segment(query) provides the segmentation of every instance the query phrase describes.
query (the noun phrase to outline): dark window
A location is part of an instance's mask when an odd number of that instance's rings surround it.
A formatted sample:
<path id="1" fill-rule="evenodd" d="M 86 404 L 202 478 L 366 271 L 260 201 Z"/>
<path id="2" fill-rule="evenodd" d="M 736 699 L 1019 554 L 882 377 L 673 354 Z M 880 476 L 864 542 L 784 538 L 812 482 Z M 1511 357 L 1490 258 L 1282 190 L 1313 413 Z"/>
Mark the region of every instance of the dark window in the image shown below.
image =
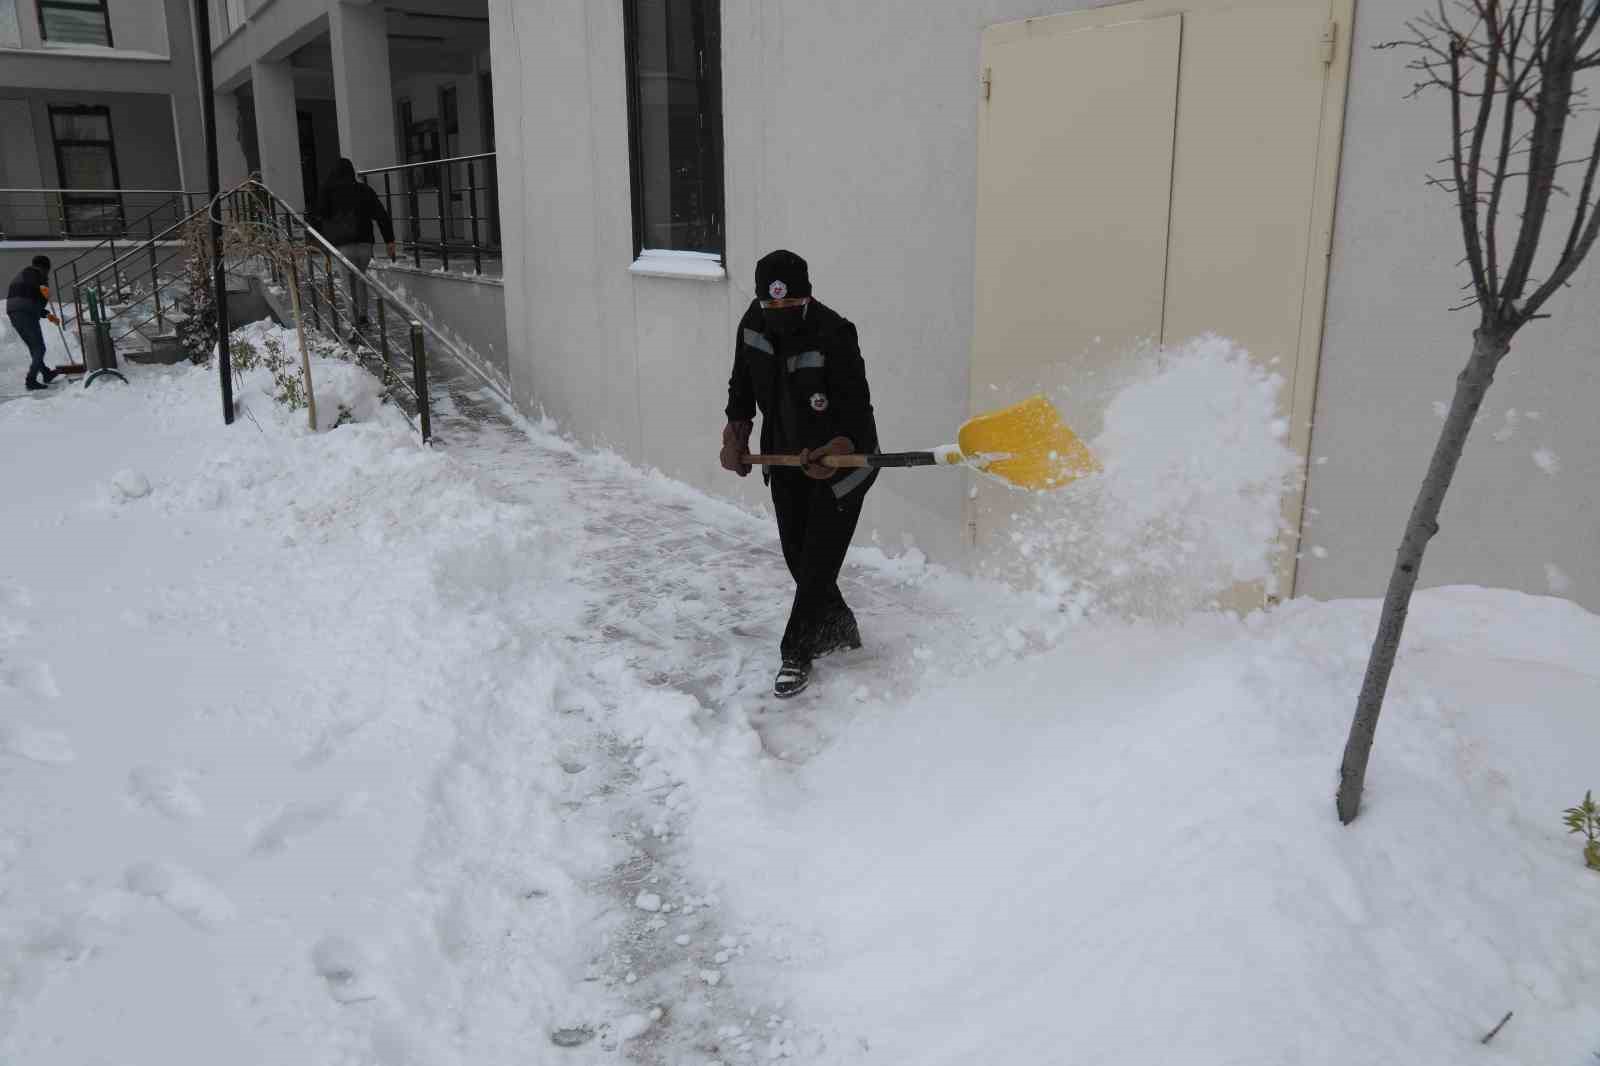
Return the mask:
<path id="1" fill-rule="evenodd" d="M 444 158 L 453 158 L 459 154 L 459 136 L 460 128 L 457 90 L 453 85 L 440 89 L 439 98 L 439 108 L 441 125 L 444 141 Z"/>
<path id="2" fill-rule="evenodd" d="M 415 120 L 410 99 L 401 99 L 398 104 L 403 143 L 404 161 L 409 164 L 437 161 L 440 157 L 439 123 L 437 119 Z M 438 180 L 437 167 L 428 166 L 406 171 L 408 187 L 412 191 L 437 188 Z"/>
<path id="3" fill-rule="evenodd" d="M 246 169 L 249 174 L 258 174 L 262 171 L 253 96 L 241 93 L 236 95 L 239 123 L 238 142 L 246 162 Z"/>
<path id="4" fill-rule="evenodd" d="M 480 74 L 480 111 L 482 122 L 483 150 L 487 153 L 496 153 L 496 144 L 494 118 L 492 73 L 487 71 Z M 487 187 L 485 196 L 489 213 L 490 238 L 493 244 L 499 245 L 501 241 L 497 180 L 497 159 L 490 159 L 486 171 Z"/>
<path id="5" fill-rule="evenodd" d="M 113 42 L 106 0 L 37 0 L 42 37 L 48 42 L 112 47 Z"/>
<path id="6" fill-rule="evenodd" d="M 309 206 L 317 203 L 320 182 L 315 143 L 315 127 L 313 114 L 305 111 L 297 111 L 297 132 L 301 163 L 303 202 Z"/>
<path id="7" fill-rule="evenodd" d="M 492 72 L 483 72 L 480 76 L 480 96 L 484 152 L 494 152 L 496 148 L 493 101 L 493 91 Z"/>
<path id="8" fill-rule="evenodd" d="M 720 254 L 724 253 L 720 57 L 720 17 L 718 0 L 625 0 L 635 250 L 683 250 Z"/>
<path id="9" fill-rule="evenodd" d="M 51 107 L 49 111 L 60 183 L 63 190 L 85 190 L 77 193 L 62 193 L 65 231 L 70 235 L 107 235 L 121 232 L 123 225 L 122 201 L 116 190 L 121 188 L 112 134 L 109 109 L 105 107 Z"/>

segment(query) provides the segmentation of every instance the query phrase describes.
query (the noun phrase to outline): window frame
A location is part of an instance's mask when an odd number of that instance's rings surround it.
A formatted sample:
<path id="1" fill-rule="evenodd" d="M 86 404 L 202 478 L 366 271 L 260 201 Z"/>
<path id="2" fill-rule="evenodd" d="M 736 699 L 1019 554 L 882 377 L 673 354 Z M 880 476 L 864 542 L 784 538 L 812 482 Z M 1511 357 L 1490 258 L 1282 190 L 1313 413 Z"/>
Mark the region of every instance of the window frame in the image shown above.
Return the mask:
<path id="1" fill-rule="evenodd" d="M 121 194 L 120 168 L 116 149 L 114 127 L 110 107 L 103 105 L 48 105 L 47 109 L 58 181 L 61 189 L 63 233 L 69 237 L 73 235 L 72 220 L 68 207 L 74 204 L 110 204 L 116 207 L 116 233 L 120 234 L 126 227 L 126 216 Z M 113 189 L 118 190 L 116 194 L 91 191 L 75 196 L 67 185 L 66 168 L 62 152 L 63 147 L 105 148 L 108 153 L 111 167 Z M 57 115 L 91 115 L 105 118 L 106 139 L 62 138 L 57 131 L 56 120 Z M 90 231 L 85 236 L 105 235 Z"/>
<path id="2" fill-rule="evenodd" d="M 61 9 L 81 11 L 89 11 L 98 10 L 101 15 L 105 31 L 106 42 L 104 46 L 79 42 L 68 42 L 57 40 L 53 43 L 59 46 L 70 47 L 97 47 L 116 48 L 109 12 L 108 0 L 36 0 L 37 15 L 42 42 L 50 43 L 51 39 L 47 29 L 45 16 L 47 9 Z"/>
<path id="3" fill-rule="evenodd" d="M 727 243 L 724 126 L 721 38 L 721 0 L 688 0 L 701 6 L 704 16 L 697 28 L 698 45 L 704 69 L 698 81 L 700 114 L 711 127 L 710 151 L 713 157 L 707 175 L 708 197 L 712 202 L 714 251 L 647 248 L 645 240 L 642 107 L 640 93 L 638 0 L 623 0 L 625 65 L 634 261 L 635 273 L 698 277 L 725 277 Z M 648 265 L 651 259 L 661 260 L 657 269 Z M 717 270 L 707 270 L 714 261 Z"/>

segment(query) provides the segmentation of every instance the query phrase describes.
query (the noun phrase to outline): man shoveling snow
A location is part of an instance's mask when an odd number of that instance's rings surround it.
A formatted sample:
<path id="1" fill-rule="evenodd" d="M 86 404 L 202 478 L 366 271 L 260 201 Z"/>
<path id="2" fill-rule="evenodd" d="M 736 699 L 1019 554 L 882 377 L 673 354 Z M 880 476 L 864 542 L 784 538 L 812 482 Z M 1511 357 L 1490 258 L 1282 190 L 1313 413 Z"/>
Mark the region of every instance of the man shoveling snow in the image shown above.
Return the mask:
<path id="1" fill-rule="evenodd" d="M 836 582 L 876 472 L 873 468 L 846 470 L 822 465 L 822 457 L 876 451 L 879 442 L 855 325 L 812 297 L 807 263 L 792 251 L 777 250 L 760 259 L 755 269 L 756 297 L 739 323 L 722 441 L 721 466 L 743 477 L 753 469 L 745 460 L 756 411 L 762 412 L 761 451 L 801 455 L 800 468 L 766 468 L 784 556 L 796 586 L 791 614 L 780 645 L 782 662 L 773 692 L 780 698 L 795 696 L 807 686 L 813 658 L 861 646 L 859 627 Z"/>
<path id="2" fill-rule="evenodd" d="M 48 257 L 36 256 L 10 283 L 6 300 L 6 311 L 13 327 L 28 349 L 31 359 L 25 382 L 27 391 L 37 391 L 46 388 L 60 372 L 47 367 L 44 360 L 46 349 L 40 322 L 45 319 L 60 324 L 49 308 L 48 278 L 52 263 Z"/>

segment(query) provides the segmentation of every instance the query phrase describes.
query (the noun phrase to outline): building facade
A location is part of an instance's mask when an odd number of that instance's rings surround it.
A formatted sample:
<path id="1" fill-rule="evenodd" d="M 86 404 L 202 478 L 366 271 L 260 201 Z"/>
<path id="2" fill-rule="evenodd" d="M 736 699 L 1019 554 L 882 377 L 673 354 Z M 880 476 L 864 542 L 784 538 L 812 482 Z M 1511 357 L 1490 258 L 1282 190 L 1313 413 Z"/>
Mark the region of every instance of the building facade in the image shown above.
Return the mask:
<path id="1" fill-rule="evenodd" d="M 804 4 L 781 0 L 490 0 L 506 261 L 509 376 L 519 404 L 551 414 L 565 429 L 709 490 L 760 502 L 760 484 L 732 480 L 715 462 L 735 325 L 750 299 L 753 262 L 771 247 L 792 247 L 811 260 L 816 293 L 858 323 L 886 448 L 930 446 L 996 399 L 1088 379 L 1139 341 L 1174 343 L 1206 331 L 1236 338 L 1286 377 L 1282 405 L 1306 480 L 1285 518 L 1300 534 L 1284 576 L 1296 595 L 1379 595 L 1471 336 L 1474 319 L 1460 312 L 1460 238 L 1452 206 L 1425 178 L 1449 144 L 1444 100 L 1412 100 L 1404 57 L 1372 46 L 1398 38 L 1423 5 L 1399 0 L 1144 0 L 1100 5 L 1062 0 L 831 0 Z M 1425 583 L 1474 583 L 1563 595 L 1600 610 L 1600 427 L 1588 413 L 1600 375 L 1591 340 L 1600 324 L 1591 263 L 1543 321 L 1526 329 L 1495 387 L 1428 556 Z M 862 525 L 892 545 L 909 535 L 934 558 L 962 565 L 998 533 L 1003 505 L 958 475 L 880 478 Z M 1091 433 L 1099 417 L 1091 395 L 1068 417 Z"/>
<path id="2" fill-rule="evenodd" d="M 0 0 L 0 241 L 95 239 L 151 210 L 172 193 L 205 185 L 205 157 L 192 22 L 188 0 Z"/>

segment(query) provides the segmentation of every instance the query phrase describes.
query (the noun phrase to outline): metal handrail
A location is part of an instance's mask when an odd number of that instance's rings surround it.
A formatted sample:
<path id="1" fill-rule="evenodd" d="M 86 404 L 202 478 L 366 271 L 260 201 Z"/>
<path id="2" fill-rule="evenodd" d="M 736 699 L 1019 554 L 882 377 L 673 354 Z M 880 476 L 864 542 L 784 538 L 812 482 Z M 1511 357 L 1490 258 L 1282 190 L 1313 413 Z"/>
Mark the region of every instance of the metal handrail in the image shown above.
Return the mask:
<path id="1" fill-rule="evenodd" d="M 344 255 L 318 231 L 307 222 L 302 214 L 296 211 L 261 182 L 251 179 L 247 184 L 254 186 L 267 196 L 271 202 L 279 206 L 285 216 L 299 223 L 321 250 L 349 271 L 359 274 L 368 287 L 385 296 L 393 303 L 401 307 L 410 307 L 408 303 L 386 285 L 370 273 L 359 268 Z M 412 320 L 464 362 L 471 362 L 458 347 L 433 325 L 417 316 L 410 316 Z"/>
<path id="2" fill-rule="evenodd" d="M 357 175 L 372 188 L 374 179 L 381 178 L 382 191 L 378 193 L 388 214 L 397 222 L 404 222 L 414 267 L 421 269 L 424 251 L 437 255 L 448 271 L 451 256 L 471 258 L 476 274 L 483 274 L 483 259 L 501 257 L 497 153 L 487 152 L 366 169 Z M 421 172 L 434 176 L 428 191 L 437 196 L 438 214 L 423 215 L 421 203 L 422 188 L 413 178 Z M 438 239 L 428 241 L 423 234 L 424 225 L 437 226 Z M 457 238 L 450 232 L 457 223 L 469 226 L 470 233 Z M 464 197 L 464 211 L 452 211 L 452 201 L 459 195 Z M 399 197 L 409 213 L 396 215 L 395 198 Z M 465 182 L 456 179 L 454 167 L 465 168 Z M 393 188 L 396 175 L 403 179 L 401 190 Z M 480 213 L 480 203 L 488 213 Z"/>
<path id="3" fill-rule="evenodd" d="M 63 270 L 70 266 L 75 266 L 80 260 L 95 254 L 108 245 L 114 247 L 117 237 L 108 236 L 95 245 L 52 269 Z M 142 223 L 146 223 L 159 212 L 171 206 L 170 202 L 155 207 L 141 216 L 125 224 L 123 240 L 131 239 L 126 235 Z M 175 193 L 160 193 L 183 198 L 182 207 L 190 210 L 190 198 L 205 195 L 182 191 Z M 153 235 L 145 238 L 147 240 L 157 240 Z M 0 190 L 1 195 L 8 190 Z"/>
<path id="4" fill-rule="evenodd" d="M 71 317 L 79 333 L 80 348 L 84 345 L 83 328 L 83 311 L 80 304 L 81 294 L 98 282 L 108 271 L 112 271 L 112 283 L 121 291 L 121 266 L 137 255 L 148 254 L 151 260 L 150 269 L 152 292 L 158 300 L 163 287 L 159 277 L 160 264 L 155 260 L 154 247 L 170 239 L 171 235 L 211 209 L 214 201 L 208 201 L 201 206 L 190 211 L 182 218 L 157 234 L 153 234 L 138 242 L 122 256 L 115 256 L 115 241 L 108 242 L 113 250 L 113 259 L 85 276 L 79 276 L 75 259 L 68 264 L 73 267 L 72 292 L 75 314 Z M 58 317 L 65 323 L 67 319 L 63 297 L 63 286 L 55 286 L 52 290 L 56 300 Z M 217 197 L 219 201 L 249 184 L 252 179 L 247 179 Z"/>
<path id="5" fill-rule="evenodd" d="M 156 189 L 134 188 L 109 189 L 60 188 L 0 188 L 0 194 L 17 193 L 40 194 L 93 195 L 200 195 L 199 193 L 181 189 Z"/>
<path id="6" fill-rule="evenodd" d="M 392 172 L 403 170 L 439 166 L 444 166 L 456 163 L 491 159 L 497 156 L 497 152 L 487 152 L 434 160 L 430 160 L 363 169 L 357 172 L 357 177 L 363 177 L 369 174 Z"/>
<path id="7" fill-rule="evenodd" d="M 212 203 L 197 208 L 158 234 L 144 238 L 135 248 L 84 277 L 81 281 L 75 279 L 76 284 L 92 281 L 104 273 L 145 250 L 147 244 L 164 241 L 175 231 L 180 229 L 208 210 Z M 218 195 L 218 201 L 224 199 L 252 184 L 256 184 L 252 177 Z"/>

